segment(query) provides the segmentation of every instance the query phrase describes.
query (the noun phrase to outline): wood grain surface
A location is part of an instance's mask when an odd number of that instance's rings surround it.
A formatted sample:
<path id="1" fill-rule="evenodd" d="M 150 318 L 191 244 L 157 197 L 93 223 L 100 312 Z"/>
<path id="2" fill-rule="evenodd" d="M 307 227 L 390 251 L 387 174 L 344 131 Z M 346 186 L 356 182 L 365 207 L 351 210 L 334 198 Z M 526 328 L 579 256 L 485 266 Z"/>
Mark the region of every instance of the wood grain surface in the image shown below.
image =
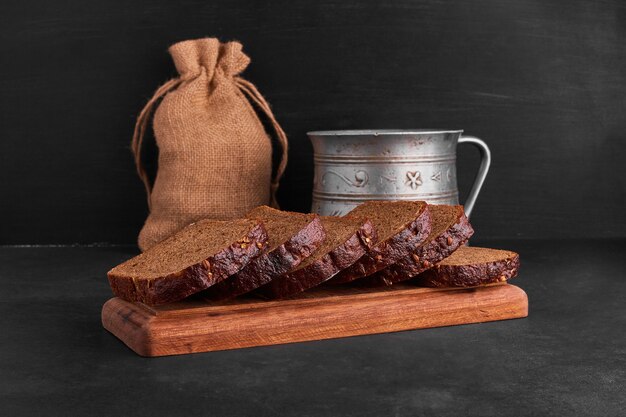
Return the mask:
<path id="1" fill-rule="evenodd" d="M 470 289 L 433 289 L 416 287 L 404 284 L 385 289 L 321 288 L 305 293 L 297 298 L 279 301 L 265 301 L 251 298 L 213 304 L 199 298 L 157 307 L 151 307 L 114 298 L 105 303 L 102 310 L 102 325 L 140 355 L 150 357 L 232 349 L 417 329 L 519 318 L 528 316 L 528 300 L 524 291 L 514 285 L 500 284 Z"/>

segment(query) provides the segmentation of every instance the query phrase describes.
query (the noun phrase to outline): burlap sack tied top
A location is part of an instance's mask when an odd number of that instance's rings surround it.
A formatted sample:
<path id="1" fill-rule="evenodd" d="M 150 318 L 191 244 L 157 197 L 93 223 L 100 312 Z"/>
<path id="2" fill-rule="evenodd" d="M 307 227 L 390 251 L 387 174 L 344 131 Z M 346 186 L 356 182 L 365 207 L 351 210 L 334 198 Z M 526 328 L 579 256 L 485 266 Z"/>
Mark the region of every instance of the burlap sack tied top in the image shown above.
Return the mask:
<path id="1" fill-rule="evenodd" d="M 132 142 L 137 171 L 146 188 L 150 213 L 139 235 L 139 247 L 144 250 L 193 222 L 202 218 L 227 219 L 240 217 L 256 206 L 267 204 L 277 206 L 275 196 L 278 185 L 287 163 L 287 139 L 267 103 L 254 85 L 238 76 L 250 63 L 239 42 L 220 43 L 217 39 L 206 38 L 181 42 L 173 45 L 169 50 L 180 76 L 167 82 L 157 90 L 138 117 Z M 152 110 L 163 95 L 154 116 L 153 126 L 159 152 L 157 176 L 152 187 L 141 161 L 141 150 L 143 138 Z M 250 102 L 254 102 L 267 117 L 274 129 L 282 150 L 281 159 L 272 181 L 272 143 Z"/>

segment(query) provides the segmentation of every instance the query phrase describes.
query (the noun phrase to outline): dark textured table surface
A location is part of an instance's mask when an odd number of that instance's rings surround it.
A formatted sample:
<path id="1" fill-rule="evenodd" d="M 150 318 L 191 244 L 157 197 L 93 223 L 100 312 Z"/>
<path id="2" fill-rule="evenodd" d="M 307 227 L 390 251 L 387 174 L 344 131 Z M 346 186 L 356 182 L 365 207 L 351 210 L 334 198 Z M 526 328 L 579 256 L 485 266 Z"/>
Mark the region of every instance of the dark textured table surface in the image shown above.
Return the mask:
<path id="1" fill-rule="evenodd" d="M 515 283 L 527 291 L 530 301 L 530 316 L 525 319 L 314 342 L 150 359 L 140 358 L 100 326 L 100 308 L 111 294 L 104 274 L 112 266 L 133 254 L 136 249 L 91 247 L 0 248 L 0 415 L 130 415 L 137 416 L 180 415 L 316 415 L 381 416 L 385 415 L 496 416 L 626 415 L 626 241 L 497 241 L 488 244 L 520 251 L 523 265 Z"/>

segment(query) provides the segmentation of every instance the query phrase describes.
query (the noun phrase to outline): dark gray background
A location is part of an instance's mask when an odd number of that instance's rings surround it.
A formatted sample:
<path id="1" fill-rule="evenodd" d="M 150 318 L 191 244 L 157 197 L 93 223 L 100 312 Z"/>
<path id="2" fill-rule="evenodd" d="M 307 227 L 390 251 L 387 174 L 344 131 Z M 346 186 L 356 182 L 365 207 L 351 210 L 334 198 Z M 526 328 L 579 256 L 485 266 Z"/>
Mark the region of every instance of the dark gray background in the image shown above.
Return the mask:
<path id="1" fill-rule="evenodd" d="M 147 212 L 142 186 L 135 174 L 129 147 L 135 117 L 157 86 L 176 74 L 166 51 L 171 42 L 208 35 L 240 40 L 253 61 L 245 74 L 267 97 L 291 140 L 290 163 L 279 197 L 284 208 L 303 211 L 309 209 L 312 174 L 311 148 L 304 132 L 316 129 L 371 128 L 460 128 L 489 142 L 495 160 L 472 220 L 480 238 L 544 238 L 625 237 L 626 173 L 623 164 L 626 154 L 626 3 L 619 1 L 484 0 L 480 1 L 299 1 L 277 2 L 245 1 L 60 1 L 26 0 L 0 4 L 0 244 L 55 243 L 133 243 Z M 478 161 L 474 149 L 460 150 L 460 188 L 468 190 Z"/>

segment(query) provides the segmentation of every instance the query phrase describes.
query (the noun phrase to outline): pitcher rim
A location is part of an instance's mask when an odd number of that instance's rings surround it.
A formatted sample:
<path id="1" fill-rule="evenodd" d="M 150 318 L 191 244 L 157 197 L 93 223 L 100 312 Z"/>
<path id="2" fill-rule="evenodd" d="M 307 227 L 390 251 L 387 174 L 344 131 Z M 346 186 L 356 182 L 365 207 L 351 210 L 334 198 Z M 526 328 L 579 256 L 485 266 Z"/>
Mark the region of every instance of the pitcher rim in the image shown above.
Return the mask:
<path id="1" fill-rule="evenodd" d="M 391 135 L 430 134 L 443 134 L 456 133 L 460 134 L 463 133 L 463 129 L 350 129 L 348 130 L 327 130 L 311 131 L 307 132 L 307 136 L 368 136 Z"/>

